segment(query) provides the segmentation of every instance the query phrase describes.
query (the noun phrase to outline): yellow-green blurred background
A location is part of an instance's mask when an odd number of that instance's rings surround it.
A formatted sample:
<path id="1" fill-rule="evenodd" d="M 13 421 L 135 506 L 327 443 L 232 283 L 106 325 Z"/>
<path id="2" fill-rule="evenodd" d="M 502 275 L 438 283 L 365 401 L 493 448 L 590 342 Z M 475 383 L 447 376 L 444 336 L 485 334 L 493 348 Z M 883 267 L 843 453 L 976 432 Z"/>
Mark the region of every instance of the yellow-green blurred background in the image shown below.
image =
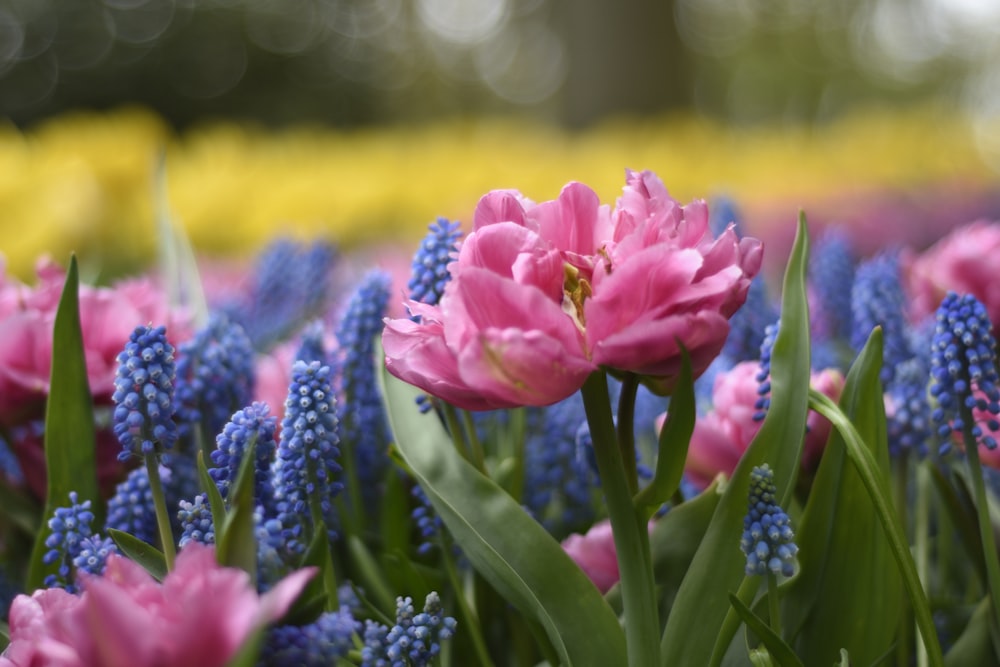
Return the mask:
<path id="1" fill-rule="evenodd" d="M 73 0 L 0 0 L 0 235 L 0 247 L 12 272 L 27 277 L 40 252 L 62 260 L 76 250 L 83 265 L 106 275 L 138 269 L 153 256 L 156 164 L 165 164 L 164 202 L 200 252 L 244 257 L 278 234 L 330 237 L 345 247 L 390 242 L 414 243 L 436 215 L 466 220 L 479 195 L 495 187 L 516 187 L 534 199 L 551 199 L 566 180 L 584 180 L 611 203 L 621 187 L 625 167 L 656 170 L 678 199 L 731 197 L 751 231 L 781 242 L 800 206 L 819 222 L 879 230 L 871 239 L 928 243 L 941 229 L 978 217 L 1000 217 L 1000 5 L 990 0 L 668 0 Z"/>

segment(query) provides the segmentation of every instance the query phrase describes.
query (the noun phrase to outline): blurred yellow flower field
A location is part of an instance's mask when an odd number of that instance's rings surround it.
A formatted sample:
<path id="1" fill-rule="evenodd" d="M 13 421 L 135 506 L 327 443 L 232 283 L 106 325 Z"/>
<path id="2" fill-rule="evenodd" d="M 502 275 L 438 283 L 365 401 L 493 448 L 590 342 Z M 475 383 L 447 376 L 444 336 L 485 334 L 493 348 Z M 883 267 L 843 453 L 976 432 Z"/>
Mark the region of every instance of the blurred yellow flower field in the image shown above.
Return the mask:
<path id="1" fill-rule="evenodd" d="M 976 190 L 995 189 L 1000 177 L 985 161 L 967 124 L 939 109 L 921 108 L 904 114 L 876 111 L 850 116 L 823 128 L 767 127 L 731 128 L 693 117 L 664 117 L 657 120 L 620 120 L 577 134 L 540 125 L 497 119 L 451 121 L 433 125 L 342 131 L 309 127 L 275 130 L 230 123 L 209 123 L 177 135 L 152 113 L 137 109 L 63 116 L 23 132 L 8 126 L 0 130 L 0 247 L 13 274 L 28 276 L 38 254 L 48 252 L 61 262 L 75 249 L 84 266 L 113 273 L 142 265 L 154 254 L 155 167 L 160 156 L 165 157 L 167 205 L 198 250 L 209 254 L 247 256 L 281 233 L 301 238 L 324 236 L 346 247 L 390 241 L 416 242 L 437 215 L 466 221 L 480 195 L 491 189 L 510 186 L 535 199 L 553 198 L 569 179 L 590 183 L 605 201 L 613 201 L 620 190 L 625 167 L 656 170 L 679 200 L 725 193 L 750 212 L 780 200 L 799 207 L 825 198 L 946 183 Z"/>

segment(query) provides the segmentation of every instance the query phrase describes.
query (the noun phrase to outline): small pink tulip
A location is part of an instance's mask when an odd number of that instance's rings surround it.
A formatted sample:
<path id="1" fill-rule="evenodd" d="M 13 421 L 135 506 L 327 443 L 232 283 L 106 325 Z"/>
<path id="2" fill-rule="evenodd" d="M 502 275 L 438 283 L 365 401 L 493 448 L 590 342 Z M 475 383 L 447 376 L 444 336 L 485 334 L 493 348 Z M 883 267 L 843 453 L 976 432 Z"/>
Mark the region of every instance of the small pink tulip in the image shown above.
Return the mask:
<path id="1" fill-rule="evenodd" d="M 593 525 L 586 534 L 572 534 L 562 542 L 563 549 L 594 583 L 603 595 L 619 581 L 620 575 L 616 549 L 610 522 L 605 520 Z M 655 522 L 650 521 L 647 528 L 652 532 Z"/>
<path id="2" fill-rule="evenodd" d="M 995 259 L 1000 253 L 1000 222 L 980 220 L 954 230 L 921 254 L 906 253 L 901 256 L 901 267 L 911 299 L 911 316 L 916 322 L 934 314 L 947 292 L 952 291 L 962 294 L 972 294 L 985 305 L 992 322 L 1000 322 L 1000 286 L 996 279 L 996 266 Z"/>
<path id="3" fill-rule="evenodd" d="M 76 596 L 59 589 L 44 589 L 15 598 L 10 611 L 10 644 L 0 659 L 0 667 L 33 667 L 40 664 L 62 667 L 184 667 L 191 665 L 214 667 L 225 665 L 254 630 L 282 617 L 315 572 L 315 567 L 294 572 L 260 597 L 244 571 L 217 565 L 213 548 L 191 542 L 179 553 L 175 567 L 160 585 L 137 564 L 122 557 L 110 556 L 104 576 L 84 578 L 82 595 Z"/>
<path id="4" fill-rule="evenodd" d="M 689 447 L 685 470 L 688 477 L 695 485 L 704 488 L 720 473 L 731 474 L 761 426 L 761 422 L 755 420 L 758 383 L 756 377 L 760 365 L 754 361 L 745 361 L 716 376 L 713 391 L 713 407 L 707 414 L 698 416 Z M 818 463 L 832 427 L 829 421 L 814 412 L 809 412 L 801 467 L 811 471 Z M 811 387 L 837 401 L 843 388 L 844 379 L 841 373 L 833 368 L 811 374 Z"/>

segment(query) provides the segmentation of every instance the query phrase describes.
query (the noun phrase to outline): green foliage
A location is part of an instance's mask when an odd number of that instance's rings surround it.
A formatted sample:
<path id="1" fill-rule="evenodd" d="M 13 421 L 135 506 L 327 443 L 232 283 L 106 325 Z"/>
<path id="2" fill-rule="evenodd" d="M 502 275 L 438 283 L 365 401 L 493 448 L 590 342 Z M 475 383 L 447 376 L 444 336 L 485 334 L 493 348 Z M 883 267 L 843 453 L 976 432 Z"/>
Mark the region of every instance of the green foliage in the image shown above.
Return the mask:
<path id="1" fill-rule="evenodd" d="M 500 594 L 522 614 L 540 623 L 565 665 L 626 665 L 624 634 L 613 611 L 590 581 L 565 553 L 559 544 L 502 489 L 464 460 L 454 449 L 436 414 L 420 414 L 414 402 L 421 391 L 394 378 L 383 368 L 379 377 L 398 451 L 423 488 L 438 514 L 475 568 Z"/>
<path id="2" fill-rule="evenodd" d="M 806 664 L 829 664 L 837 660 L 844 647 L 858 664 L 871 664 L 891 647 L 901 612 L 902 592 L 900 575 L 872 503 L 859 476 L 846 453 L 843 437 L 835 431 L 828 442 L 796 534 L 801 572 L 784 591 L 782 611 L 789 634 L 796 637 L 794 644 Z M 876 329 L 849 372 L 840 401 L 841 408 L 852 421 L 878 465 L 877 475 L 887 486 L 889 471 L 888 448 L 879 374 L 882 357 L 882 334 Z"/>
<path id="3" fill-rule="evenodd" d="M 804 215 L 799 220 L 798 231 L 786 271 L 782 299 L 782 323 L 773 349 L 771 371 L 772 398 L 766 419 L 723 491 L 722 497 L 679 590 L 661 641 L 661 665 L 690 664 L 710 664 L 716 642 L 725 650 L 738 626 L 727 595 L 740 588 L 744 576 L 745 560 L 739 545 L 749 486 L 749 475 L 752 468 L 767 461 L 772 467 L 777 488 L 788 493 L 793 486 L 800 460 L 807 413 L 807 391 L 810 376 L 809 355 L 809 323 L 805 287 L 805 271 L 808 252 L 808 241 Z"/>
<path id="4" fill-rule="evenodd" d="M 153 546 L 128 533 L 115 529 L 108 529 L 108 533 L 122 553 L 145 569 L 156 581 L 162 581 L 165 577 L 168 570 L 164 554 Z"/>
<path id="5" fill-rule="evenodd" d="M 92 400 L 85 361 L 79 310 L 79 279 L 75 255 L 70 261 L 54 324 L 50 386 L 46 407 L 44 447 L 48 485 L 42 524 L 37 532 L 30 559 L 25 589 L 30 591 L 41 587 L 46 576 L 55 572 L 55 565 L 46 565 L 41 561 L 48 550 L 44 543 L 51 533 L 47 522 L 57 508 L 68 505 L 70 491 L 76 491 L 80 503 L 90 499 L 95 517 L 94 525 L 103 525 L 104 509 L 98 491 L 95 456 L 96 442 Z"/>

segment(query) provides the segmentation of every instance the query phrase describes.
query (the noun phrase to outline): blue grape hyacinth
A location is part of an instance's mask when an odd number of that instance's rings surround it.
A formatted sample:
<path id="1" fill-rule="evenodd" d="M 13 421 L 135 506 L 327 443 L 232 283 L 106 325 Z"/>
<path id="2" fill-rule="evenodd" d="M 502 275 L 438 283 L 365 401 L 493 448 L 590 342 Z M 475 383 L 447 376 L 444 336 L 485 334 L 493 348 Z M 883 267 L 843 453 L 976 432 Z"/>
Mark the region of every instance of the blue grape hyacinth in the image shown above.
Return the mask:
<path id="1" fill-rule="evenodd" d="M 862 263 L 857 267 L 851 292 L 853 322 L 851 334 L 851 346 L 858 351 L 865 345 L 874 327 L 881 327 L 883 331 L 883 366 L 880 374 L 883 382 L 888 383 L 892 380 L 897 366 L 913 356 L 909 346 L 909 329 L 905 317 L 906 297 L 901 283 L 898 257 L 894 254 L 881 254 Z"/>
<path id="2" fill-rule="evenodd" d="M 741 539 L 741 548 L 746 557 L 746 574 L 750 576 L 770 573 L 791 576 L 794 572 L 798 548 L 795 543 L 789 517 L 777 503 L 777 490 L 773 480 L 773 471 L 765 464 L 751 470 L 748 513 L 744 519 L 744 529 Z"/>
<path id="3" fill-rule="evenodd" d="M 364 645 L 361 652 L 362 667 L 429 667 L 440 653 L 440 643 L 453 635 L 457 623 L 454 618 L 444 616 L 440 598 L 436 592 L 431 592 L 426 598 L 422 613 L 416 613 L 411 598 L 397 597 L 396 623 L 392 628 L 370 621 L 365 622 Z"/>
<path id="4" fill-rule="evenodd" d="M 270 509 L 273 505 L 273 491 L 271 468 L 276 452 L 275 434 L 277 425 L 277 418 L 271 415 L 269 406 L 262 402 L 254 402 L 250 406 L 235 412 L 216 437 L 216 447 L 211 454 L 212 465 L 208 471 L 224 499 L 228 498 L 229 488 L 235 483 L 246 449 L 252 443 L 254 447 L 254 496 L 256 503 Z"/>
<path id="5" fill-rule="evenodd" d="M 967 433 L 975 441 L 991 449 L 997 448 L 997 441 L 991 434 L 1000 429 L 996 416 L 1000 411 L 1000 381 L 997 370 L 997 351 L 991 323 L 984 305 L 972 295 L 959 295 L 950 291 L 937 309 L 935 331 L 932 343 L 930 393 L 937 404 L 931 416 L 938 425 L 938 435 L 944 443 L 941 449 L 948 450 L 953 432 L 963 438 Z"/>
<path id="6" fill-rule="evenodd" d="M 113 413 L 114 432 L 123 448 L 118 459 L 125 461 L 132 457 L 161 453 L 172 448 L 178 436 L 174 420 L 173 390 L 175 374 L 174 347 L 167 341 L 165 327 L 138 326 L 134 330 L 124 348 L 117 358 L 118 363 L 112 399 L 116 406 Z"/>
<path id="7" fill-rule="evenodd" d="M 450 278 L 447 268 L 457 251 L 459 241 L 462 235 L 459 223 L 450 221 L 442 217 L 429 226 L 429 231 L 422 241 L 412 260 L 410 277 L 407 286 L 411 300 L 435 306 L 439 301 Z"/>
<path id="8" fill-rule="evenodd" d="M 292 540 L 296 537 L 293 526 L 302 526 L 307 536 L 312 534 L 312 520 L 325 519 L 331 516 L 333 500 L 343 488 L 338 478 L 341 470 L 338 460 L 340 455 L 336 403 L 330 381 L 331 369 L 314 362 L 297 361 L 293 366 L 275 464 L 275 494 L 279 519 Z"/>

